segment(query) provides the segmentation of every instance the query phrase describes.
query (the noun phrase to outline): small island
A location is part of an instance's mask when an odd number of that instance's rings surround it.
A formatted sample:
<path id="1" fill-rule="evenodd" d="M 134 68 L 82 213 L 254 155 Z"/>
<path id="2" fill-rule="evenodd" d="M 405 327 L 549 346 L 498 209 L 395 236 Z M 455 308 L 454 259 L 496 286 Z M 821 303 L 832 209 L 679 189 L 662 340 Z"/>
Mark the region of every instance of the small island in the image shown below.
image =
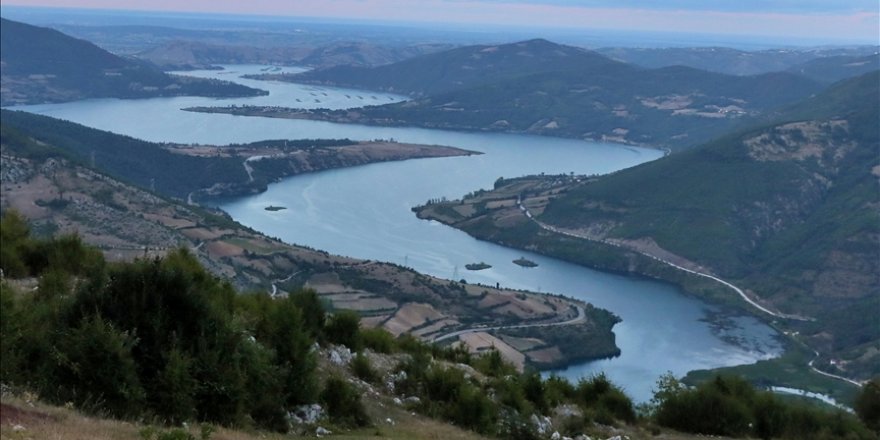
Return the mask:
<path id="1" fill-rule="evenodd" d="M 528 268 L 536 267 L 539 265 L 538 264 L 534 262 L 523 257 L 518 258 L 520 259 L 514 260 L 512 262 L 520 266 Z"/>
<path id="2" fill-rule="evenodd" d="M 270 206 L 265 207 L 264 209 L 268 211 L 278 211 L 287 209 L 286 207 L 282 206 L 268 205 Z"/>
<path id="3" fill-rule="evenodd" d="M 466 264 L 465 267 L 467 270 L 476 271 L 487 269 L 492 267 L 492 266 L 484 262 L 480 262 L 478 263 L 474 263 Z"/>

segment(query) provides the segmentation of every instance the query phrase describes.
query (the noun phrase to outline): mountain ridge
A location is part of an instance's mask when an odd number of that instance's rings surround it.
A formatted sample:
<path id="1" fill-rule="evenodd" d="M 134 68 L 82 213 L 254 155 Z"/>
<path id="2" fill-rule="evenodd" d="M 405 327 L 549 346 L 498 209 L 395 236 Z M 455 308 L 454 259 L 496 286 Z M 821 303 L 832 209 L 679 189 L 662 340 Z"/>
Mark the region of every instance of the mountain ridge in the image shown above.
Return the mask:
<path id="1" fill-rule="evenodd" d="M 266 92 L 241 85 L 222 81 L 171 76 L 142 61 L 123 58 L 110 53 L 89 42 L 71 37 L 58 31 L 0 18 L 0 85 L 3 89 L 0 101 L 2 106 L 68 101 L 89 98 L 115 97 L 120 98 L 141 98 L 161 96 L 195 95 L 219 97 L 238 97 L 262 95 Z"/>
<path id="2" fill-rule="evenodd" d="M 456 130 L 517 132 L 679 149 L 705 142 L 753 118 L 758 118 L 775 108 L 795 102 L 821 90 L 821 83 L 790 72 L 779 72 L 750 76 L 733 76 L 681 66 L 647 69 L 612 60 L 597 53 L 540 39 L 494 46 L 469 46 L 409 59 L 398 63 L 372 68 L 339 67 L 290 75 L 262 75 L 255 78 L 300 81 L 408 93 L 415 98 L 411 101 L 346 111 L 314 110 L 298 113 L 304 118 L 375 125 L 410 126 Z M 282 117 L 283 109 L 265 109 Z M 253 113 L 239 110 L 239 114 Z"/>
<path id="3" fill-rule="evenodd" d="M 517 246 L 530 246 L 579 263 L 625 272 L 638 272 L 686 284 L 679 274 L 661 271 L 651 262 L 629 254 L 647 254 L 716 275 L 743 288 L 749 296 L 780 312 L 811 317 L 815 320 L 785 324 L 821 353 L 820 365 L 831 372 L 864 379 L 878 373 L 874 348 L 880 341 L 880 334 L 871 315 L 858 312 L 880 306 L 880 205 L 878 182 L 880 175 L 880 133 L 876 122 L 880 116 L 880 72 L 875 72 L 837 83 L 826 91 L 781 111 L 775 122 L 766 122 L 725 136 L 697 148 L 605 176 L 544 188 L 559 177 L 548 177 L 522 189 L 523 203 L 538 220 L 557 229 L 591 237 L 591 241 L 556 237 L 522 218 L 514 227 L 495 222 L 512 213 L 507 210 L 477 210 L 480 215 L 444 220 L 478 237 Z M 419 208 L 420 216 L 434 217 L 430 208 Z M 705 282 L 694 291 L 706 291 Z"/>

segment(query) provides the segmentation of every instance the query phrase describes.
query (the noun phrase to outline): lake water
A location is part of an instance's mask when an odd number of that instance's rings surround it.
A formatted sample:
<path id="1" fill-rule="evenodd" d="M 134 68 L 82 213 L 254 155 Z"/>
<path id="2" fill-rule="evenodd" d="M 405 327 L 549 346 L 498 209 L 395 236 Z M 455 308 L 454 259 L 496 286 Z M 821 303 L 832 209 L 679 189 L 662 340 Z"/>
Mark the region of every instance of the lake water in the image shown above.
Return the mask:
<path id="1" fill-rule="evenodd" d="M 776 356 L 783 350 L 773 329 L 749 316 L 728 316 L 723 330 L 714 330 L 706 320 L 715 308 L 661 282 L 604 273 L 550 258 L 476 240 L 459 231 L 436 222 L 420 220 L 410 211 L 411 207 L 439 197 L 456 198 L 479 188 L 491 188 L 496 178 L 542 173 L 604 174 L 659 158 L 660 151 L 616 145 L 524 135 L 455 132 L 409 128 L 372 127 L 301 120 L 290 120 L 185 112 L 181 108 L 200 105 L 276 105 L 310 108 L 345 108 L 399 101 L 405 98 L 384 93 L 240 79 L 238 74 L 262 72 L 265 66 L 228 66 L 224 71 L 186 72 L 195 76 L 226 79 L 271 91 L 269 96 L 233 99 L 183 97 L 140 100 L 101 99 L 19 108 L 151 141 L 220 144 L 284 138 L 345 138 L 364 140 L 392 138 L 404 142 L 448 145 L 484 152 L 477 156 L 384 163 L 292 177 L 270 186 L 265 193 L 223 203 L 220 207 L 241 223 L 288 242 L 305 245 L 342 255 L 399 263 L 434 276 L 573 296 L 610 310 L 624 320 L 614 328 L 621 357 L 573 365 L 556 373 L 574 380 L 603 371 L 637 401 L 647 401 L 658 376 L 668 371 L 680 376 L 691 370 L 743 364 Z M 472 273 L 464 269 L 465 264 L 480 261 L 494 265 L 491 269 Z M 528 270 L 511 263 L 522 255 L 540 264 Z M 263 208 L 269 205 L 284 205 L 289 209 L 271 212 Z"/>

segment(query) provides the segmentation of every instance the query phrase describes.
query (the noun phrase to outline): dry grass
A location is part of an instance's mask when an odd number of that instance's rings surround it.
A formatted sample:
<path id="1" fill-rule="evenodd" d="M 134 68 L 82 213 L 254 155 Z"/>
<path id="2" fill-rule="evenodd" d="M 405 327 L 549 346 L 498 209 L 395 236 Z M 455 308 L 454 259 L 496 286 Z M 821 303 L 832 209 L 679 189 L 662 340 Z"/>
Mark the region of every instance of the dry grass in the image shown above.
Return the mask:
<path id="1" fill-rule="evenodd" d="M 14 440 L 125 440 L 141 438 L 139 433 L 148 426 L 140 423 L 97 418 L 85 415 L 72 409 L 50 406 L 36 402 L 29 403 L 20 398 L 4 397 L 0 406 L 0 438 Z M 476 434 L 436 420 L 413 414 L 388 402 L 369 399 L 366 403 L 368 411 L 376 426 L 347 432 L 328 426 L 334 433 L 330 438 L 339 439 L 450 439 L 474 440 L 485 438 Z M 287 435 L 262 431 L 247 431 L 219 428 L 210 436 L 211 440 L 270 440 L 291 438 L 291 433 Z M 190 433 L 199 439 L 199 427 L 195 425 L 189 428 Z M 310 430 L 308 437 L 315 437 Z"/>

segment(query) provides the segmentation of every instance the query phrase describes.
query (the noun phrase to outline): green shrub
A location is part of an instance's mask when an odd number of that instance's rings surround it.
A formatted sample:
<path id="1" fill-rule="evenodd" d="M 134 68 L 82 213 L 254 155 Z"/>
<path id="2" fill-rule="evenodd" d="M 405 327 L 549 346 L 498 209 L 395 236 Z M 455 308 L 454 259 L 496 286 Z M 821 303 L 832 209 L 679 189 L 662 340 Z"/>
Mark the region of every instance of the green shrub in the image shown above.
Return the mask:
<path id="1" fill-rule="evenodd" d="M 856 413 L 866 426 L 880 434 L 880 377 L 871 380 L 863 387 L 856 399 L 854 406 Z"/>
<path id="2" fill-rule="evenodd" d="M 464 385 L 459 387 L 454 400 L 450 408 L 448 418 L 456 424 L 483 434 L 490 434 L 494 432 L 496 423 L 498 418 L 498 406 L 480 389 L 472 385 Z"/>
<path id="3" fill-rule="evenodd" d="M 486 375 L 492 377 L 502 377 L 508 375 L 513 375 L 517 374 L 516 368 L 511 364 L 505 361 L 498 350 L 492 349 L 477 358 L 473 365 L 477 370 Z"/>
<path id="4" fill-rule="evenodd" d="M 636 418 L 635 408 L 630 398 L 625 395 L 622 390 L 608 380 L 604 373 L 589 378 L 580 380 L 574 391 L 575 399 L 585 409 L 592 409 L 597 422 L 605 424 L 613 424 L 614 419 L 630 423 L 634 422 Z"/>
<path id="5" fill-rule="evenodd" d="M 114 327 L 111 323 L 97 316 L 82 321 L 80 325 L 71 329 L 64 335 L 58 347 L 57 360 L 58 364 L 55 381 L 59 387 L 59 397 L 64 401 L 71 401 L 87 409 L 94 404 L 115 417 L 131 417 L 141 413 L 146 394 L 138 377 L 136 364 L 131 352 L 137 341 L 135 337 Z"/>
<path id="6" fill-rule="evenodd" d="M 331 421 L 337 425 L 347 427 L 357 427 L 368 426 L 370 422 L 357 390 L 344 379 L 337 377 L 329 377 L 326 382 L 323 390 L 320 395 L 320 401 L 326 410 Z"/>
<path id="7" fill-rule="evenodd" d="M 373 368 L 368 357 L 361 353 L 359 353 L 353 358 L 350 366 L 353 374 L 360 379 L 369 382 L 374 383 L 379 379 L 379 375 Z"/>
<path id="8" fill-rule="evenodd" d="M 326 340 L 332 343 L 343 345 L 354 351 L 359 351 L 361 347 L 361 343 L 359 334 L 360 330 L 360 316 L 355 312 L 347 310 L 340 310 L 333 314 L 328 321 L 324 329 L 324 333 Z"/>
<path id="9" fill-rule="evenodd" d="M 364 347 L 373 350 L 374 352 L 388 354 L 393 352 L 395 348 L 395 341 L 393 336 L 387 331 L 382 328 L 376 327 L 378 328 L 363 329 L 360 333 L 360 337 Z"/>
<path id="10" fill-rule="evenodd" d="M 165 354 L 165 366 L 159 373 L 151 386 L 151 406 L 158 417 L 166 423 L 177 424 L 195 419 L 196 415 L 196 403 L 195 398 L 196 388 L 198 384 L 193 376 L 193 360 L 188 354 L 175 347 Z"/>

